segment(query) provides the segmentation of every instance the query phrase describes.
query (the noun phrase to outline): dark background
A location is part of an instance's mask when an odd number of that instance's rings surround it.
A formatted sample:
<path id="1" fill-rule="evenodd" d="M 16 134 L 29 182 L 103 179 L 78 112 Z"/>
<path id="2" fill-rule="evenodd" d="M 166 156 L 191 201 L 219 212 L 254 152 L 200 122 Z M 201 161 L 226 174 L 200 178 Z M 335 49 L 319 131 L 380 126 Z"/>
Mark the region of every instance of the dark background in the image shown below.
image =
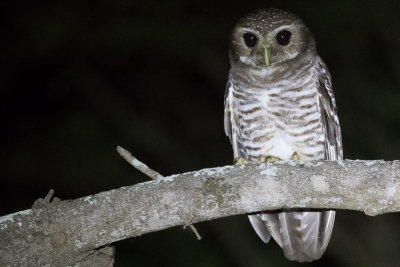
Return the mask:
<path id="1" fill-rule="evenodd" d="M 30 208 L 36 198 L 45 196 L 51 187 L 58 198 L 71 199 L 149 180 L 119 157 L 115 149 L 117 145 L 122 145 L 147 164 L 165 175 L 233 163 L 231 148 L 223 129 L 223 98 L 229 66 L 227 53 L 230 32 L 238 18 L 249 11 L 273 6 L 290 10 L 305 20 L 315 36 L 319 53 L 330 68 L 342 126 L 345 159 L 399 159 L 400 143 L 399 133 L 400 105 L 400 33 L 399 4 L 395 1 L 270 1 L 189 1 L 99 1 L 19 1 L 1 2 L 0 99 L 0 215 Z M 198 242 L 191 231 L 177 228 L 149 234 L 117 243 L 116 266 L 296 266 L 286 260 L 275 242 L 265 245 L 257 238 L 245 215 L 196 224 L 203 240 Z M 319 261 L 302 266 L 399 266 L 400 236 L 400 217 L 396 214 L 369 217 L 359 212 L 339 211 L 331 241 L 323 258 Z"/>

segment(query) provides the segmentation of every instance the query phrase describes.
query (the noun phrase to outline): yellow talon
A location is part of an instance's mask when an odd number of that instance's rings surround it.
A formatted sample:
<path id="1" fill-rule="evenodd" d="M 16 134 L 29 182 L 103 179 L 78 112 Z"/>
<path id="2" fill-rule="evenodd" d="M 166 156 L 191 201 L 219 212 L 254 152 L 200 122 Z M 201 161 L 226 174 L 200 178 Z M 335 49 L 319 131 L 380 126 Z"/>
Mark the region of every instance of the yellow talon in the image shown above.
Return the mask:
<path id="1" fill-rule="evenodd" d="M 244 158 L 235 158 L 234 161 L 235 164 L 239 165 L 243 165 L 248 163 L 248 160 Z"/>
<path id="2" fill-rule="evenodd" d="M 297 161 L 301 159 L 300 158 L 297 152 L 294 152 L 291 157 L 291 160 Z"/>
<path id="3" fill-rule="evenodd" d="M 270 163 L 282 160 L 279 157 L 263 155 L 260 155 L 259 157 L 259 161 L 263 163 L 266 162 L 270 162 Z"/>

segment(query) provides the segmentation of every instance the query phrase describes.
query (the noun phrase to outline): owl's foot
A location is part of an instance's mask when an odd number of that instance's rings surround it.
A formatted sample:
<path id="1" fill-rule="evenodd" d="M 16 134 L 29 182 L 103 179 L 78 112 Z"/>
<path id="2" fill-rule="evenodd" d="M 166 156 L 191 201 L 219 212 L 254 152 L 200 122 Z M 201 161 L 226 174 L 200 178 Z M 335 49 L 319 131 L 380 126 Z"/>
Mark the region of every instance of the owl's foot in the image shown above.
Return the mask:
<path id="1" fill-rule="evenodd" d="M 294 152 L 291 157 L 290 160 L 292 160 L 296 161 L 300 160 L 300 158 L 297 152 Z"/>
<path id="2" fill-rule="evenodd" d="M 234 160 L 234 164 L 237 165 L 243 165 L 248 163 L 248 160 L 244 158 L 235 158 Z"/>
<path id="3" fill-rule="evenodd" d="M 259 161 L 263 163 L 265 162 L 269 162 L 271 163 L 282 160 L 278 157 L 266 155 L 260 155 L 259 157 Z"/>

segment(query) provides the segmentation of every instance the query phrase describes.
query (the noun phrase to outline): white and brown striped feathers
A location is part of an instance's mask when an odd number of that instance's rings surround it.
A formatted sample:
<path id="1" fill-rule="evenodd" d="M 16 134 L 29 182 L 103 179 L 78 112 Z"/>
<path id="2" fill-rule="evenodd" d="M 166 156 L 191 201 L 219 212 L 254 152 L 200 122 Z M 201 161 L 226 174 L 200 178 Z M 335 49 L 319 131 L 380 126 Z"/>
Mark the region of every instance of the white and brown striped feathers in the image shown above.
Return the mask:
<path id="1" fill-rule="evenodd" d="M 316 160 L 325 159 L 332 160 L 343 159 L 340 128 L 336 110 L 336 105 L 331 86 L 331 79 L 328 69 L 316 52 L 314 39 L 305 24 L 292 14 L 276 9 L 268 9 L 250 15 L 240 20 L 233 32 L 230 55 L 231 65 L 225 98 L 225 131 L 231 141 L 235 158 L 243 158 L 256 161 L 260 155 L 277 157 L 283 160 L 289 160 L 296 151 L 302 160 Z M 288 212 L 274 213 L 267 212 L 248 216 L 256 232 L 264 242 L 268 242 L 271 235 L 283 249 L 285 255 L 288 259 L 302 262 L 315 260 L 321 257 L 328 243 L 334 222 L 335 212 L 331 211 Z M 289 36 L 289 42 L 278 42 L 278 35 L 282 35 L 283 30 L 286 37 Z M 251 40 L 245 40 L 245 34 L 251 34 Z"/>

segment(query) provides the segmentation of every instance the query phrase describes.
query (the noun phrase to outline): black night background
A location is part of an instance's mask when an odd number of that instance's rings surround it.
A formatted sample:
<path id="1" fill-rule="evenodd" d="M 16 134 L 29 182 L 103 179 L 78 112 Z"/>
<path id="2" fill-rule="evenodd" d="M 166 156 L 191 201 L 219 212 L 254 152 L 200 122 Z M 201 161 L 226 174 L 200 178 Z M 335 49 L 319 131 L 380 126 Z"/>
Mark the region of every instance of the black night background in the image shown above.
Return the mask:
<path id="1" fill-rule="evenodd" d="M 37 198 L 44 197 L 51 187 L 60 199 L 72 199 L 146 181 L 147 177 L 131 167 L 114 151 L 117 145 L 123 146 L 148 165 L 165 175 L 232 164 L 232 153 L 230 143 L 223 130 L 223 97 L 229 68 L 228 49 L 230 32 L 239 17 L 260 8 L 275 7 L 290 10 L 304 20 L 315 36 L 318 52 L 330 69 L 341 122 L 345 159 L 400 159 L 400 9 L 398 1 L 246 1 L 239 3 L 231 1 L 125 1 L 5 1 L 0 3 L 2 32 L 0 46 L 0 216 L 29 208 Z M 255 234 L 245 214 L 196 224 L 203 240 L 197 241 L 193 233 L 179 227 L 145 235 L 116 243 L 116 266 L 297 266 L 285 259 L 281 250 L 273 240 L 266 246 Z M 339 211 L 329 245 L 322 259 L 303 266 L 399 266 L 400 236 L 400 214 L 391 214 L 369 217 L 359 212 Z"/>

